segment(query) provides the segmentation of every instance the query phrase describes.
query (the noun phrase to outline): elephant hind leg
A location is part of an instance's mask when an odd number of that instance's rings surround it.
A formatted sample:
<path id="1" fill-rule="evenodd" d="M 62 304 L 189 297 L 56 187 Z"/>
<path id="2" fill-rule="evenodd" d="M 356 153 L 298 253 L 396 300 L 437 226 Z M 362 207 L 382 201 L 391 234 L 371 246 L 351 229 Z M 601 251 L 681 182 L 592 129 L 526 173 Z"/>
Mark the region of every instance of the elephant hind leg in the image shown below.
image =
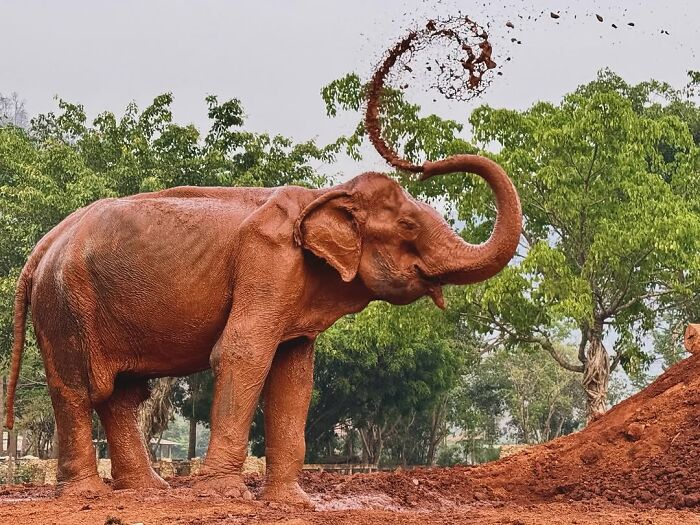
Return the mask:
<path id="1" fill-rule="evenodd" d="M 53 407 L 56 424 L 58 449 L 57 490 L 60 494 L 100 493 L 110 490 L 98 476 L 95 451 L 92 440 L 92 406 L 85 372 L 57 357 L 54 347 L 39 331 L 37 335 L 44 355 L 49 391 Z M 72 338 L 60 341 L 63 351 L 71 347 Z M 71 355 L 62 351 L 60 355 Z"/>
<path id="2" fill-rule="evenodd" d="M 111 397 L 96 407 L 105 430 L 112 464 L 112 475 L 115 489 L 155 488 L 164 489 L 170 487 L 152 468 L 148 451 L 138 424 L 138 407 L 149 395 L 147 379 L 118 377 L 117 377 Z"/>
<path id="3" fill-rule="evenodd" d="M 97 473 L 96 456 L 92 440 L 92 410 L 87 389 L 81 390 L 65 388 L 59 389 L 51 388 L 51 396 L 56 423 L 58 448 L 57 489 L 58 493 L 63 495 L 90 493 L 101 493 L 109 491 L 108 487 L 104 484 Z"/>

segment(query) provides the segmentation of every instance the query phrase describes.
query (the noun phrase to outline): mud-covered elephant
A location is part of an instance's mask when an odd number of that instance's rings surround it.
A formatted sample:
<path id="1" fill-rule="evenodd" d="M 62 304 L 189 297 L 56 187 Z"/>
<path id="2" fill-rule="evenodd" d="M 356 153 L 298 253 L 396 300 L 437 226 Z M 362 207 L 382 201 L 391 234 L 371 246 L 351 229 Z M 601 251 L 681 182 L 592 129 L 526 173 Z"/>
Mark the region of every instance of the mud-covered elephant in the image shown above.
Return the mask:
<path id="1" fill-rule="evenodd" d="M 463 155 L 424 165 L 424 176 L 465 170 L 483 176 L 495 195 L 498 215 L 490 240 L 480 245 L 466 244 L 433 208 L 410 197 L 397 182 L 382 174 L 366 173 L 327 190 L 288 186 L 274 189 L 181 187 L 122 198 L 100 200 L 71 214 L 37 244 L 20 276 L 16 293 L 15 332 L 8 400 L 8 427 L 13 423 L 12 403 L 19 371 L 28 305 L 44 362 L 57 425 L 59 458 L 58 479 L 64 492 L 102 491 L 107 489 L 97 474 L 90 416 L 95 408 L 104 426 L 112 460 L 113 488 L 167 487 L 153 470 L 137 424 L 137 407 L 148 396 L 147 379 L 164 376 L 182 376 L 211 367 L 215 375 L 210 444 L 197 486 L 227 494 L 248 497 L 241 475 L 251 421 L 261 393 L 264 401 L 267 471 L 262 498 L 304 504 L 310 501 L 296 482 L 305 454 L 304 428 L 312 387 L 313 345 L 316 337 L 344 314 L 361 311 L 373 299 L 404 305 L 426 295 L 443 307 L 442 285 L 474 283 L 494 275 L 508 263 L 515 251 L 522 226 L 518 194 L 502 168 L 481 156 Z"/>

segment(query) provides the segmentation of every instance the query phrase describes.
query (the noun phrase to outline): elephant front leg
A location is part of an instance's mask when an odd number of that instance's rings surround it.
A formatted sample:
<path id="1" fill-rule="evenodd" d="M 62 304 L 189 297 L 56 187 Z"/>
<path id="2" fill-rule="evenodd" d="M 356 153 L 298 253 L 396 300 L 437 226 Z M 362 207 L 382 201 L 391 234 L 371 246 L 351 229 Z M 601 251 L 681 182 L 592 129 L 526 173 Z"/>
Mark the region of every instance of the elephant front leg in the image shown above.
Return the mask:
<path id="1" fill-rule="evenodd" d="M 201 479 L 194 488 L 215 491 L 230 497 L 253 498 L 244 483 L 241 471 L 247 452 L 249 432 L 254 412 L 278 343 L 277 339 L 264 329 L 246 329 L 245 334 L 255 334 L 255 336 L 238 335 L 243 331 L 227 327 L 214 349 L 211 358 L 211 363 L 215 378 L 214 394 L 211 411 L 211 433 L 209 447 L 203 467 L 200 473 Z"/>
<path id="2" fill-rule="evenodd" d="M 313 385 L 313 340 L 303 339 L 281 345 L 275 356 L 264 390 L 265 441 L 266 445 L 266 477 L 261 499 L 305 506 L 313 507 L 311 500 L 298 484 L 298 477 L 302 469 L 305 453 L 305 426 Z"/>

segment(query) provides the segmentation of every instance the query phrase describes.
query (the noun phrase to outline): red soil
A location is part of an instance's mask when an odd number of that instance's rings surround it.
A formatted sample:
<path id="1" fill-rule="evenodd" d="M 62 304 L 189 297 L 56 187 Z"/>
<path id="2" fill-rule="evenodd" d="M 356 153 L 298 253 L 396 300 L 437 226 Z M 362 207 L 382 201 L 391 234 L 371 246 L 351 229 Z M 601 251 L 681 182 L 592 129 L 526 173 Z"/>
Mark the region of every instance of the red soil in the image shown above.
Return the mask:
<path id="1" fill-rule="evenodd" d="M 598 498 L 616 504 L 631 504 L 638 508 L 693 508 L 700 511 L 700 367 L 700 355 L 695 355 L 674 366 L 647 388 L 618 405 L 582 431 L 530 449 L 499 461 L 477 467 L 457 467 L 450 469 L 432 469 L 352 477 L 330 489 L 335 493 L 356 493 L 372 490 L 388 494 L 401 506 L 410 507 L 417 500 L 422 507 L 440 507 L 446 499 L 453 504 L 467 504 L 477 500 L 516 502 L 520 504 L 588 500 Z M 314 483 L 314 491 L 323 489 Z"/>
<path id="2" fill-rule="evenodd" d="M 188 478 L 171 479 L 172 491 L 121 491 L 97 498 L 54 498 L 50 487 L 10 487 L 0 492 L 0 522 L 27 525 L 53 523 L 105 523 L 110 515 L 125 523 L 168 524 L 223 523 L 286 523 L 290 525 L 332 523 L 463 523 L 527 525 L 542 524 L 700 524 L 700 354 L 677 364 L 646 389 L 617 406 L 585 430 L 490 464 L 474 467 L 439 468 L 345 476 L 332 474 L 305 474 L 302 483 L 318 507 L 315 512 L 256 502 L 243 502 L 195 493 Z M 259 489 L 261 479 L 252 477 L 247 480 L 254 493 Z"/>

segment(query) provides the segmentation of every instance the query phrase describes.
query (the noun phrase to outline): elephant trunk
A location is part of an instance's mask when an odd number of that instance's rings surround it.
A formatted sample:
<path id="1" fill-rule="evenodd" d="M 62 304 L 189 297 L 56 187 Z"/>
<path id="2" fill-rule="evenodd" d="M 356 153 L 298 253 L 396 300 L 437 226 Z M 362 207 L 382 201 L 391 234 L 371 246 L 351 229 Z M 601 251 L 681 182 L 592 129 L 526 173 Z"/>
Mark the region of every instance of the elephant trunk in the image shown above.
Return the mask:
<path id="1" fill-rule="evenodd" d="M 410 49 L 418 33 L 412 32 L 392 48 L 383 62 L 373 75 L 369 86 L 365 125 L 370 140 L 382 157 L 397 169 L 414 173 L 422 173 L 421 180 L 437 175 L 458 172 L 472 172 L 484 178 L 494 193 L 497 209 L 497 216 L 494 229 L 489 239 L 484 244 L 474 245 L 464 242 L 460 237 L 450 230 L 440 237 L 434 249 L 443 252 L 434 256 L 435 263 L 428 263 L 427 276 L 441 283 L 464 284 L 478 282 L 489 278 L 506 266 L 516 252 L 522 225 L 521 207 L 517 193 L 512 183 L 502 168 L 496 163 L 484 157 L 472 155 L 457 155 L 435 162 L 428 161 L 421 166 L 401 158 L 393 148 L 387 144 L 381 135 L 380 104 L 385 78 L 400 56 Z"/>
<path id="2" fill-rule="evenodd" d="M 434 254 L 436 263 L 427 269 L 428 277 L 447 284 L 467 284 L 483 281 L 493 276 L 506 266 L 516 252 L 521 232 L 522 220 L 520 201 L 515 188 L 505 172 L 498 164 L 487 158 L 475 155 L 457 155 L 435 162 L 424 162 L 421 181 L 436 175 L 460 172 L 468 172 L 476 174 L 483 178 L 494 193 L 497 211 L 497 215 L 493 231 L 487 241 L 478 245 L 467 243 L 451 230 L 438 239 L 440 254 Z"/>

